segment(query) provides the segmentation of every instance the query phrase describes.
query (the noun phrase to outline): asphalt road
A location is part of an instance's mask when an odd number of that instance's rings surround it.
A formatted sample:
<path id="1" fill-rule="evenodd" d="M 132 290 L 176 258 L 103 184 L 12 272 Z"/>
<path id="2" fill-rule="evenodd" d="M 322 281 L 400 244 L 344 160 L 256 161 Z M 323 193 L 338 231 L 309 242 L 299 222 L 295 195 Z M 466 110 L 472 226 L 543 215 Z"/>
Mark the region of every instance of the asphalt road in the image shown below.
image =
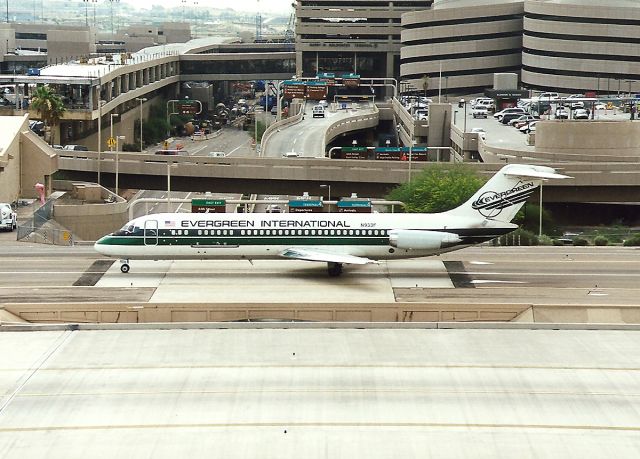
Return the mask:
<path id="1" fill-rule="evenodd" d="M 15 242 L 15 233 L 0 233 L 0 303 L 80 301 L 171 301 L 184 302 L 237 301 L 256 302 L 329 301 L 360 302 L 508 302 L 546 304 L 576 304 L 637 305 L 640 292 L 640 267 L 637 249 L 617 247 L 548 247 L 518 248 L 484 246 L 457 251 L 438 257 L 399 261 L 363 266 L 347 266 L 341 278 L 328 278 L 324 264 L 289 260 L 257 261 L 137 261 L 131 261 L 131 273 L 124 275 L 119 272 L 119 262 L 100 257 L 90 246 L 59 247 Z"/>
<path id="2" fill-rule="evenodd" d="M 280 157 L 285 153 L 290 152 L 294 152 L 303 157 L 325 157 L 324 144 L 324 136 L 328 127 L 332 124 L 340 120 L 351 117 L 358 114 L 374 113 L 369 103 L 362 102 L 358 104 L 359 108 L 333 111 L 325 109 L 325 118 L 313 118 L 312 111 L 314 104 L 307 103 L 304 118 L 301 122 L 282 129 L 271 136 L 264 153 L 265 156 L 272 157 Z"/>

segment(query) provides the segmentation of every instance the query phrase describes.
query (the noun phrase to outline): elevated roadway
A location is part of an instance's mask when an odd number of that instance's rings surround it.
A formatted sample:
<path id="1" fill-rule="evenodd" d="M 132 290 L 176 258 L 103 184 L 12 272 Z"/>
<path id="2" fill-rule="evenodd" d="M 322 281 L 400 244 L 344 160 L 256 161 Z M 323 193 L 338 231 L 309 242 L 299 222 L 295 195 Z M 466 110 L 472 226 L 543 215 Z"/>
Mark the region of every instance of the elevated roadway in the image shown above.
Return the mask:
<path id="1" fill-rule="evenodd" d="M 344 109 L 336 109 L 336 104 L 331 104 L 324 110 L 324 117 L 313 117 L 312 111 L 316 104 L 309 102 L 305 104 L 305 114 L 299 122 L 291 124 L 283 125 L 270 135 L 263 151 L 265 157 L 280 157 L 284 154 L 292 152 L 301 157 L 317 157 L 324 158 L 326 153 L 326 145 L 341 133 L 374 127 L 378 125 L 378 110 L 373 102 L 360 102 L 356 108 L 351 107 Z"/>
<path id="2" fill-rule="evenodd" d="M 210 191 L 231 192 L 240 190 L 253 193 L 290 194 L 300 193 L 324 183 L 332 183 L 338 196 L 354 192 L 373 197 L 381 197 L 393 186 L 407 181 L 410 167 L 413 173 L 434 163 L 414 162 L 350 160 L 332 160 L 324 158 L 302 158 L 284 159 L 278 151 L 270 147 L 269 154 L 275 157 L 234 157 L 216 158 L 193 156 L 185 157 L 127 153 L 119 153 L 119 179 L 122 188 L 149 189 L 166 189 L 168 172 L 171 177 L 171 189 L 178 191 Z M 640 181 L 640 163 L 547 163 L 543 164 L 555 167 L 563 173 L 573 176 L 573 180 L 558 181 L 545 185 L 545 199 L 549 202 L 638 202 L 637 186 Z M 64 177 L 75 180 L 95 181 L 98 167 L 98 157 L 96 152 L 75 152 L 59 151 L 58 166 Z M 101 159 L 104 182 L 107 186 L 114 184 L 116 154 L 104 152 Z M 468 163 L 488 177 L 503 167 L 502 163 Z"/>

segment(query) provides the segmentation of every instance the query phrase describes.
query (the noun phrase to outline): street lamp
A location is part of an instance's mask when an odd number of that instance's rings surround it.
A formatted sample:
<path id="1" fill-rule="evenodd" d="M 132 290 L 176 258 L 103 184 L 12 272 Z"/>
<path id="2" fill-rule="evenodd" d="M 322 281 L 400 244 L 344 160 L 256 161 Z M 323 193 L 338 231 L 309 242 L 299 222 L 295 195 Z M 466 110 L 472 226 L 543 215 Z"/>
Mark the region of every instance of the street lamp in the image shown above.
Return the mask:
<path id="1" fill-rule="evenodd" d="M 102 108 L 107 101 L 99 100 L 98 103 L 99 116 L 98 117 L 98 146 L 97 151 L 98 155 L 97 176 L 99 186 L 101 183 L 101 149 L 102 147 L 101 128 Z"/>
<path id="2" fill-rule="evenodd" d="M 408 180 L 409 184 L 411 182 L 412 172 L 412 149 L 416 142 L 413 138 L 409 146 L 409 155 Z"/>
<path id="3" fill-rule="evenodd" d="M 113 151 L 113 138 L 114 140 L 113 133 L 113 118 L 118 116 L 120 115 L 116 113 L 112 113 L 111 115 L 110 113 L 110 133 L 109 150 L 112 151 Z"/>
<path id="4" fill-rule="evenodd" d="M 142 127 L 143 117 L 142 108 L 143 102 L 147 102 L 147 98 L 136 98 L 136 100 L 140 102 L 140 152 L 144 151 L 143 150 L 143 125 Z"/>
<path id="5" fill-rule="evenodd" d="M 318 186 L 321 188 L 327 188 L 328 190 L 328 201 L 331 201 L 331 185 L 329 184 L 322 184 Z"/>
<path id="6" fill-rule="evenodd" d="M 115 194 L 118 195 L 119 193 L 119 140 L 124 140 L 126 136 L 117 136 L 116 139 L 116 151 L 115 184 Z"/>
<path id="7" fill-rule="evenodd" d="M 254 108 L 254 133 L 255 147 L 256 153 L 257 155 L 258 147 L 257 129 L 258 119 L 258 113 L 262 113 L 262 109 L 260 106 L 256 105 Z"/>

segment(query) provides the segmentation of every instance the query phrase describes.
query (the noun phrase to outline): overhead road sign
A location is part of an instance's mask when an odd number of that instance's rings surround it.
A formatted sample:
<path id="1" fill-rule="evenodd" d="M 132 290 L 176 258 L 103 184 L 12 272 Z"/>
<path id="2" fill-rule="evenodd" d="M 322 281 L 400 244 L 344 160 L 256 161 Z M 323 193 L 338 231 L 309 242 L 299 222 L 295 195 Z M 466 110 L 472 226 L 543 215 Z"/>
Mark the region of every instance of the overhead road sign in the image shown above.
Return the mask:
<path id="1" fill-rule="evenodd" d="M 226 212 L 226 201 L 217 199 L 191 199 L 191 213 L 222 213 Z"/>
<path id="2" fill-rule="evenodd" d="M 304 213 L 321 212 L 323 208 L 323 203 L 319 200 L 290 200 L 288 204 L 290 213 Z"/>

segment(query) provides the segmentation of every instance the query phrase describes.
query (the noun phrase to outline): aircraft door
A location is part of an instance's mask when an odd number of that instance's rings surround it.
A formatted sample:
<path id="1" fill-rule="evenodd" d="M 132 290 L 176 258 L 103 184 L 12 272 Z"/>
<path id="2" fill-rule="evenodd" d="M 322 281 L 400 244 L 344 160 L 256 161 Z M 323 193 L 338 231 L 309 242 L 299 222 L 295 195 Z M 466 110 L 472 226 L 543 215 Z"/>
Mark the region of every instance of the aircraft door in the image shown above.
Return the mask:
<path id="1" fill-rule="evenodd" d="M 158 244 L 158 220 L 146 220 L 144 227 L 144 245 L 152 245 L 154 246 Z"/>

